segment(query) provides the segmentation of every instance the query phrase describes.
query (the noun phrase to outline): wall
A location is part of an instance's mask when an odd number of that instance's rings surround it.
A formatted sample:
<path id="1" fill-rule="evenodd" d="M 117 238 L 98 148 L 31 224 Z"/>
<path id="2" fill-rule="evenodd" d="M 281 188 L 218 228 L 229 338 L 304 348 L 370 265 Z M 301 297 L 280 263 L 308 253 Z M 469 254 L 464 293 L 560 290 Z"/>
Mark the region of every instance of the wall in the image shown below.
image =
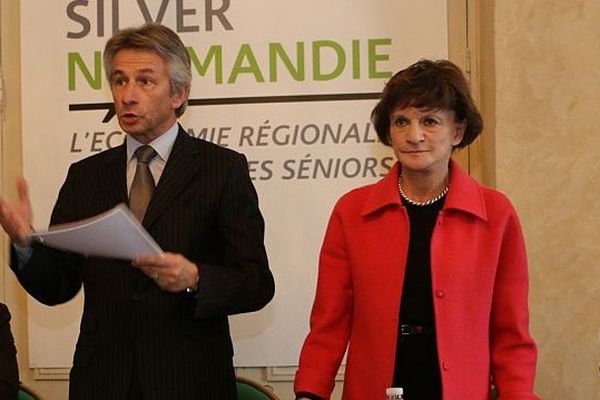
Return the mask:
<path id="1" fill-rule="evenodd" d="M 507 193 L 520 213 L 529 250 L 531 279 L 531 327 L 540 349 L 537 386 L 539 394 L 545 399 L 600 400 L 600 379 L 598 373 L 600 358 L 600 315 L 598 311 L 600 302 L 600 230 L 598 226 L 600 219 L 600 111 L 600 25 L 600 3 L 596 0 L 523 0 L 494 2 L 492 21 L 488 9 L 482 22 L 493 24 L 492 53 L 484 49 L 481 55 L 495 58 L 490 70 L 490 60 L 485 60 L 489 74 L 494 77 L 495 92 L 487 92 L 483 81 L 488 104 L 495 104 L 494 126 L 496 167 L 495 176 L 497 187 Z"/>
<path id="2" fill-rule="evenodd" d="M 1 194 L 9 198 L 15 198 L 16 194 L 14 185 L 15 177 L 19 175 L 21 170 L 21 143 L 20 134 L 21 130 L 20 115 L 20 65 L 19 42 L 19 1 L 3 0 L 0 4 L 0 41 L 2 68 L 2 91 L 0 131 L 2 137 L 0 150 L 1 172 Z M 34 388 L 40 393 L 47 395 L 49 399 L 67 399 L 67 388 L 64 382 L 50 381 L 35 381 L 33 371 L 26 367 L 28 362 L 27 307 L 26 295 L 19 285 L 14 276 L 6 266 L 0 269 L 0 301 L 7 303 L 12 314 L 11 328 L 16 342 L 21 381 Z M 3 234 L 0 238 L 0 261 L 2 265 L 6 265 L 8 260 L 8 240 Z"/>

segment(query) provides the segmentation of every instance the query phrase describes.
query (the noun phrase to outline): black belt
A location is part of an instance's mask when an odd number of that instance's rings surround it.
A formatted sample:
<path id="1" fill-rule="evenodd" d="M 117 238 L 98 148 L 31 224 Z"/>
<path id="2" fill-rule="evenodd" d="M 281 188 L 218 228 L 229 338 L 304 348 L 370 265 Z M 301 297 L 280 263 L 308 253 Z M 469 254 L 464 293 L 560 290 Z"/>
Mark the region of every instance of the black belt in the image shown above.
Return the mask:
<path id="1" fill-rule="evenodd" d="M 402 336 L 417 335 L 429 334 L 434 332 L 434 331 L 433 327 L 429 326 L 413 325 L 406 324 L 402 324 L 400 328 L 400 332 Z"/>

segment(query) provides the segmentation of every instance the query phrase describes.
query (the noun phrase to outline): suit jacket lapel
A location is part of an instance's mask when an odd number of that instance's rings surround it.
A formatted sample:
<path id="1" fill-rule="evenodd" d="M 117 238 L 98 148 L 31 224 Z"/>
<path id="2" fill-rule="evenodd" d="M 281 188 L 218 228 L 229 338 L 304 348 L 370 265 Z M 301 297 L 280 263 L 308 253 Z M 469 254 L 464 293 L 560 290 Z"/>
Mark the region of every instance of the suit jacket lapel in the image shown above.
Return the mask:
<path id="1" fill-rule="evenodd" d="M 196 174 L 200 168 L 197 155 L 199 151 L 195 140 L 191 137 L 180 127 L 177 137 L 167 163 L 149 204 L 144 218 L 143 225 L 149 227 L 160 215 L 171 202 L 176 197 L 185 189 L 187 184 Z"/>
<path id="2" fill-rule="evenodd" d="M 102 170 L 106 178 L 101 180 L 102 184 L 104 187 L 102 191 L 106 196 L 104 200 L 109 207 L 128 201 L 126 174 L 126 168 L 127 164 L 126 155 L 126 145 L 124 143 L 113 150 L 106 153 L 106 157 L 104 161 L 105 166 Z"/>

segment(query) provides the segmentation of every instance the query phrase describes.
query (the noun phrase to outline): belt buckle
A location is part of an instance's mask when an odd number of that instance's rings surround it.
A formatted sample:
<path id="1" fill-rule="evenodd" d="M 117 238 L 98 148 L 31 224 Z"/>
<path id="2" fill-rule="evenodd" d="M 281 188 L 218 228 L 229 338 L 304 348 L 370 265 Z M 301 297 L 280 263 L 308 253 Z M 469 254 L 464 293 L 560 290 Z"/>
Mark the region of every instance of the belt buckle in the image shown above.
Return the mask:
<path id="1" fill-rule="evenodd" d="M 423 326 L 418 326 L 405 324 L 401 324 L 401 334 L 402 336 L 406 336 L 418 334 L 422 334 L 424 330 Z"/>

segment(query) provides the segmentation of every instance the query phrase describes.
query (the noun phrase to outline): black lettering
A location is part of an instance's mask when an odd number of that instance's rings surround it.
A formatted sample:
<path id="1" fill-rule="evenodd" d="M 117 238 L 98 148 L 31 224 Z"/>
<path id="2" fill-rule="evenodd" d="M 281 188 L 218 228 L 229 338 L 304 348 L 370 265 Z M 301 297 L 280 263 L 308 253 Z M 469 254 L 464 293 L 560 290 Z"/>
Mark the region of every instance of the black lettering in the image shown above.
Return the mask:
<path id="1" fill-rule="evenodd" d="M 365 161 L 363 168 L 363 172 L 362 176 L 364 177 L 368 176 L 372 177 L 376 177 L 377 175 L 375 169 L 378 163 L 376 159 L 372 157 L 368 157 Z"/>
<path id="2" fill-rule="evenodd" d="M 94 152 L 98 152 L 103 150 L 102 146 L 97 147 L 99 146 L 97 145 L 102 145 L 102 137 L 104 136 L 104 132 L 94 132 L 93 135 L 92 142 L 90 148 L 90 150 Z"/>
<path id="3" fill-rule="evenodd" d="M 115 144 L 114 145 L 112 140 L 114 136 L 115 137 L 118 139 L 122 136 L 122 132 L 118 131 L 113 131 L 107 135 L 107 141 L 106 139 L 107 146 L 108 148 L 112 148 L 121 144 L 122 144 L 122 140 Z"/>
<path id="4" fill-rule="evenodd" d="M 261 163 L 261 169 L 265 174 L 260 176 L 259 179 L 262 180 L 268 180 L 272 178 L 273 174 L 271 166 L 273 165 L 273 160 L 266 160 Z"/>
<path id="5" fill-rule="evenodd" d="M 149 11 L 145 0 L 137 0 L 137 2 L 144 18 L 145 22 L 153 22 L 158 24 L 162 23 L 169 0 L 162 0 L 159 10 L 157 14 L 156 19 L 153 19 Z"/>
<path id="6" fill-rule="evenodd" d="M 183 4 L 183 0 L 177 0 L 176 6 L 177 10 L 176 12 L 177 18 L 177 32 L 199 32 L 199 25 L 192 25 L 188 26 L 184 25 L 184 15 L 196 15 L 196 9 L 184 9 Z"/>
<path id="7" fill-rule="evenodd" d="M 97 11 L 97 33 L 98 37 L 103 37 L 104 35 L 104 0 L 98 0 Z"/>
<path id="8" fill-rule="evenodd" d="M 348 178 L 353 178 L 357 176 L 360 172 L 361 170 L 360 166 L 360 162 L 358 159 L 354 158 L 350 158 L 346 160 L 345 160 L 342 167 L 342 171 L 344 176 Z"/>
<path id="9" fill-rule="evenodd" d="M 295 172 L 293 168 L 293 164 L 295 164 L 295 160 L 289 159 L 283 163 L 283 167 L 286 172 L 288 172 L 287 176 L 286 174 L 282 175 L 282 179 L 287 180 L 294 178 L 295 174 Z"/>
<path id="10" fill-rule="evenodd" d="M 77 132 L 73 133 L 71 145 L 70 152 L 73 153 L 78 153 L 82 152 L 81 148 L 80 147 L 76 147 L 77 137 Z"/>
<path id="11" fill-rule="evenodd" d="M 225 11 L 229 8 L 230 4 L 230 0 L 222 0 L 222 4 L 220 8 L 213 8 L 213 0 L 205 0 L 205 23 L 206 31 L 213 31 L 213 18 L 216 17 L 221 23 L 225 30 L 233 30 L 231 23 L 227 19 L 225 15 Z"/>
<path id="12" fill-rule="evenodd" d="M 248 145 L 249 146 L 253 146 L 252 140 L 251 140 L 254 133 L 254 130 L 251 128 L 253 127 L 243 126 L 240 135 L 239 143 L 239 147 L 243 147 L 244 145 L 244 140 L 246 140 Z"/>
<path id="13" fill-rule="evenodd" d="M 77 32 L 71 31 L 67 32 L 67 38 L 72 39 L 79 39 L 84 37 L 90 33 L 91 27 L 90 21 L 85 17 L 77 13 L 75 9 L 76 7 L 81 6 L 88 7 L 88 0 L 73 0 L 68 4 L 66 9 L 67 15 L 72 21 L 77 22 L 81 25 L 81 31 Z"/>

